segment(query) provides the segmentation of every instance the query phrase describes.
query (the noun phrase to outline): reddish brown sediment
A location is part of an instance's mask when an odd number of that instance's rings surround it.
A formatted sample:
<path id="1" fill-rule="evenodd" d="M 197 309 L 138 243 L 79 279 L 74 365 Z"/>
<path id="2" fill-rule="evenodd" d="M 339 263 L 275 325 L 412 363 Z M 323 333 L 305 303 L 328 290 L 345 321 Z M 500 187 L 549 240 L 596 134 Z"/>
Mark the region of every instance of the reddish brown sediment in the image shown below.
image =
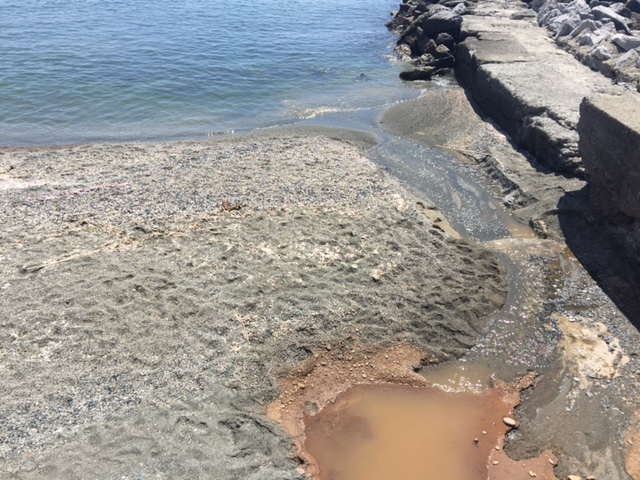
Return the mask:
<path id="1" fill-rule="evenodd" d="M 628 474 L 635 480 L 640 480 L 640 410 L 636 411 L 625 434 L 625 466 Z"/>
<path id="2" fill-rule="evenodd" d="M 268 416 L 278 421 L 292 437 L 305 472 L 314 479 L 321 480 L 348 478 L 352 480 L 400 477 L 405 479 L 422 478 L 427 474 L 443 479 L 478 480 L 550 479 L 555 479 L 553 468 L 557 460 L 549 450 L 536 458 L 524 461 L 513 461 L 503 452 L 504 436 L 511 429 L 502 419 L 506 417 L 514 418 L 514 409 L 520 402 L 520 391 L 533 383 L 534 375 L 530 374 L 514 385 L 494 380 L 492 388 L 479 393 L 448 393 L 430 384 L 413 370 L 419 364 L 439 359 L 404 345 L 374 351 L 333 351 L 322 352 L 281 381 L 282 396 L 268 407 Z"/>
<path id="3" fill-rule="evenodd" d="M 441 361 L 437 356 L 427 354 L 407 345 L 399 345 L 375 350 L 365 350 L 340 346 L 333 346 L 318 352 L 304 364 L 281 379 L 281 396 L 267 407 L 267 416 L 281 424 L 285 430 L 294 440 L 297 454 L 307 466 L 307 470 L 311 475 L 315 461 L 303 448 L 304 438 L 304 415 L 318 412 L 335 399 L 339 394 L 358 384 L 396 384 L 412 386 L 427 386 L 426 380 L 413 370 L 425 363 Z"/>

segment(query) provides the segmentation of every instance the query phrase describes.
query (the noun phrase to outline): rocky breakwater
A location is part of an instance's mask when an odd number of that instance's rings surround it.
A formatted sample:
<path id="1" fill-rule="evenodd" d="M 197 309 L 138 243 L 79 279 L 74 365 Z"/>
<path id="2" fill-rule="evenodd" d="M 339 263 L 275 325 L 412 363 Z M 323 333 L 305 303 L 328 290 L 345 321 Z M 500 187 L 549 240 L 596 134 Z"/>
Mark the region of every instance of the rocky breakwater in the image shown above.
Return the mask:
<path id="1" fill-rule="evenodd" d="M 611 81 L 577 63 L 570 55 L 558 56 L 559 51 L 544 30 L 538 27 L 534 11 L 525 3 L 519 2 L 498 5 L 491 1 L 461 2 L 451 0 L 444 4 L 433 4 L 431 0 L 406 0 L 387 25 L 399 36 L 396 49 L 397 55 L 412 67 L 400 75 L 404 80 L 426 80 L 454 65 L 458 76 L 480 108 L 489 116 L 511 137 L 515 144 L 531 153 L 542 164 L 555 172 L 583 178 L 584 170 L 580 157 L 576 127 L 579 117 L 579 104 L 585 96 L 611 88 Z M 447 27 L 441 22 L 434 20 L 447 18 Z"/>
<path id="2" fill-rule="evenodd" d="M 455 64 L 455 49 L 462 22 L 462 16 L 467 10 L 464 2 L 460 0 L 448 0 L 444 4 L 431 0 L 408 0 L 400 5 L 399 11 L 392 14 L 395 18 L 386 26 L 399 36 L 395 53 L 403 60 L 412 65 L 412 68 L 401 73 L 400 77 L 405 80 L 429 80 L 432 76 L 450 71 Z"/>
<path id="3" fill-rule="evenodd" d="M 554 36 L 555 42 L 561 47 L 571 53 L 583 63 L 620 83 L 628 83 L 640 91 L 640 4 L 639 0 L 617 1 L 608 1 L 592 0 L 588 3 L 584 0 L 574 0 L 570 2 L 561 2 L 557 0 L 532 0 L 531 7 L 536 11 L 539 25 L 547 28 Z"/>

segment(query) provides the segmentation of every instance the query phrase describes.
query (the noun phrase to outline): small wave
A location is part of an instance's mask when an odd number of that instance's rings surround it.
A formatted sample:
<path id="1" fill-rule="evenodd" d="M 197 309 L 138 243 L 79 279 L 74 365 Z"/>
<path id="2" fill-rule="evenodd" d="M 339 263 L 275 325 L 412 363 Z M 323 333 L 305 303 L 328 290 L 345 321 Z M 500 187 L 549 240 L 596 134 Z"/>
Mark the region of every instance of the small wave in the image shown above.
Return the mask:
<path id="1" fill-rule="evenodd" d="M 321 106 L 312 107 L 301 105 L 297 102 L 292 100 L 286 100 L 283 102 L 287 109 L 288 114 L 300 119 L 310 119 L 327 114 L 344 112 L 355 111 L 359 109 L 351 107 Z"/>

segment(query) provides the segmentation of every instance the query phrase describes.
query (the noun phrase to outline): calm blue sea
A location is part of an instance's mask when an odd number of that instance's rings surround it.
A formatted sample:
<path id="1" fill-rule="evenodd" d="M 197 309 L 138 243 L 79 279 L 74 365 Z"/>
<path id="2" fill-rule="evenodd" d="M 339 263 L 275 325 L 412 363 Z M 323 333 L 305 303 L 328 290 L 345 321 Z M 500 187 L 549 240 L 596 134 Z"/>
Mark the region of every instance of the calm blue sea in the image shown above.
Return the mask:
<path id="1" fill-rule="evenodd" d="M 168 139 L 204 136 L 232 130 L 241 131 L 263 126 L 281 124 L 329 112 L 376 106 L 413 95 L 397 78 L 398 68 L 388 61 L 393 40 L 383 25 L 400 0 L 17 0 L 0 0 L 0 145 L 35 145 L 85 142 Z"/>

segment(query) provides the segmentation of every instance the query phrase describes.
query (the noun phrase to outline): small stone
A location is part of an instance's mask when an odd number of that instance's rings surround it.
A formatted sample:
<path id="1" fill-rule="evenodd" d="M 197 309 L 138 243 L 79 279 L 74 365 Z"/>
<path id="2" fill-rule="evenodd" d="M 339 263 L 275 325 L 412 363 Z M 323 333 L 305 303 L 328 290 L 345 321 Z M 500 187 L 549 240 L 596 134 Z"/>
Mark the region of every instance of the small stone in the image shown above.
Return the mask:
<path id="1" fill-rule="evenodd" d="M 488 433 L 486 431 L 482 431 L 482 435 L 486 435 Z"/>
<path id="2" fill-rule="evenodd" d="M 499 451 L 500 449 L 500 447 L 496 445 L 495 448 L 495 450 Z"/>
<path id="3" fill-rule="evenodd" d="M 535 477 L 538 475 L 535 472 L 531 471 L 528 472 L 528 473 L 530 477 Z"/>
<path id="4" fill-rule="evenodd" d="M 366 374 L 362 374 L 362 378 L 365 378 L 366 380 L 367 376 Z"/>
<path id="5" fill-rule="evenodd" d="M 581 480 L 583 479 L 579 476 L 575 475 L 569 475 L 567 478 L 567 480 Z"/>
<path id="6" fill-rule="evenodd" d="M 496 461 L 491 462 L 494 464 L 492 465 L 498 465 L 499 463 L 500 462 L 496 460 Z"/>
<path id="7" fill-rule="evenodd" d="M 587 477 L 586 480 L 597 480 L 595 476 L 590 475 L 590 476 Z"/>
<path id="8" fill-rule="evenodd" d="M 514 419 L 510 417 L 503 417 L 503 419 L 502 420 L 504 424 L 512 428 L 516 428 L 518 426 L 518 422 Z"/>

